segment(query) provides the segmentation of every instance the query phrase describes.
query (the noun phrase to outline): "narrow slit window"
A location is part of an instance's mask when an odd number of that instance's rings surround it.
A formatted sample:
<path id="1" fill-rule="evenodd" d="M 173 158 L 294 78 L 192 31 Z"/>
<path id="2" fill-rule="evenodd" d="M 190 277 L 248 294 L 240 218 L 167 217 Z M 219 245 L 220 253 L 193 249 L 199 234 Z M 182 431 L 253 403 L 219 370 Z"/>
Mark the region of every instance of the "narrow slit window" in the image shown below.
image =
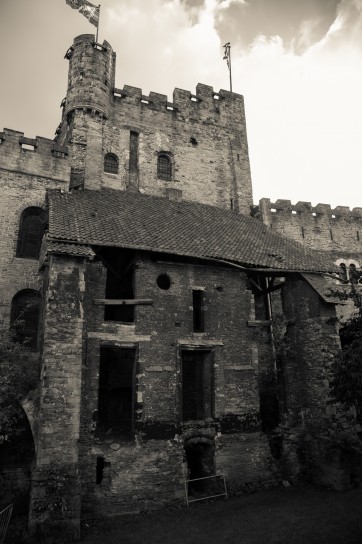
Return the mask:
<path id="1" fill-rule="evenodd" d="M 139 135 L 136 131 L 131 131 L 130 134 L 130 147 L 129 168 L 130 172 L 138 172 L 138 147 Z"/>
<path id="2" fill-rule="evenodd" d="M 193 290 L 192 294 L 193 300 L 193 332 L 204 332 L 204 292 L 201 290 Z"/>

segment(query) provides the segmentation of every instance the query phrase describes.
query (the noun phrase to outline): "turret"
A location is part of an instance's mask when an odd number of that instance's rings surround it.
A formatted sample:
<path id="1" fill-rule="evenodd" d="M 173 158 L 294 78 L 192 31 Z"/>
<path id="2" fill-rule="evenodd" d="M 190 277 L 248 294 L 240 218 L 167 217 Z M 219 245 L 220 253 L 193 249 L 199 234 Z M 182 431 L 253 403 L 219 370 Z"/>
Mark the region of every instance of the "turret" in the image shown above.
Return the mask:
<path id="1" fill-rule="evenodd" d="M 75 38 L 73 44 L 67 51 L 66 56 L 70 63 L 69 68 L 67 96 L 64 107 L 64 114 L 66 115 L 73 111 L 78 109 L 87 110 L 100 114 L 107 119 L 109 118 L 110 106 L 110 102 L 113 98 L 112 92 L 115 82 L 115 61 L 116 55 L 108 42 L 104 41 L 102 45 L 95 43 L 94 36 L 89 34 L 84 34 Z"/>

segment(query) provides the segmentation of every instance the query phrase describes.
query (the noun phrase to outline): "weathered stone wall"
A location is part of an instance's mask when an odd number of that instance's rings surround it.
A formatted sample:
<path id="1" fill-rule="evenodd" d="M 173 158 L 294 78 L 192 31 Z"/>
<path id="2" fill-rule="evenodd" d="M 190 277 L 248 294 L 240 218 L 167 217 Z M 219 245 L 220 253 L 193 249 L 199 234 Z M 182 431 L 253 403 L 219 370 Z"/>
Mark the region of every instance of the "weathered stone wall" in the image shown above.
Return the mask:
<path id="1" fill-rule="evenodd" d="M 215 447 L 215 471 L 226 475 L 227 482 L 233 492 L 267 486 L 275 483 L 277 476 L 266 437 L 260 432 L 259 401 L 255 347 L 251 350 L 251 343 L 254 333 L 247 325 L 252 306 L 252 295 L 246 288 L 246 278 L 238 271 L 217 266 L 151 260 L 144 255 L 136 255 L 135 298 L 140 299 L 152 299 L 152 305 L 137 305 L 135 323 L 123 324 L 104 320 L 103 306 L 92 305 L 93 298 L 104 298 L 105 286 L 105 269 L 99 262 L 88 263 L 86 276 L 85 314 L 87 318 L 87 361 L 83 372 L 80 454 L 83 511 L 113 512 L 138 510 L 160 505 L 163 501 L 180 500 L 184 495 L 184 480 L 188 474 L 184 446 L 191 441 L 207 441 Z M 95 434 L 98 403 L 98 388 L 101 346 L 137 347 L 135 437 L 127 442 L 114 436 Z M 181 351 L 198 347 L 213 352 L 214 394 L 214 418 L 196 422 L 183 422 L 181 414 Z M 192 289 L 204 289 L 205 333 L 192 333 Z M 102 482 L 96 485 L 96 458 L 103 458 L 105 466 Z M 158 274 L 167 274 L 172 282 L 168 291 L 157 287 Z"/>
<path id="2" fill-rule="evenodd" d="M 285 340 L 284 369 L 287 382 L 286 386 L 288 397 L 288 410 L 296 424 L 305 423 L 311 428 L 322 430 L 331 409 L 328 405 L 330 369 L 335 354 L 341 348 L 335 318 L 335 305 L 324 303 L 308 284 L 301 279 L 293 280 L 287 280 L 283 292 L 283 303 L 287 327 Z"/>
<path id="3" fill-rule="evenodd" d="M 335 354 L 341 349 L 336 322 L 334 305 L 322 302 L 318 296 L 306 282 L 296 277 L 287 279 L 282 295 L 286 322 L 286 329 L 282 359 L 285 396 L 283 458 L 286 478 L 295 479 L 306 473 L 311 477 L 314 468 L 308 457 L 309 451 L 330 430 L 334 428 L 337 414 L 336 406 L 329 404 L 329 384 L 331 376 L 331 367 Z M 314 461 L 321 463 L 318 478 L 326 468 L 322 462 L 323 457 L 316 455 Z M 330 474 L 325 474 L 324 483 L 332 485 Z"/>
<path id="4" fill-rule="evenodd" d="M 357 257 L 361 258 L 362 248 L 361 244 L 362 238 L 362 208 L 355 208 L 351 210 L 344 206 L 339 206 L 333 209 L 328 204 L 319 204 L 313 207 L 310 202 L 302 202 L 292 205 L 290 200 L 278 200 L 272 204 L 268 198 L 263 198 L 254 212 L 259 218 L 275 232 L 282 235 L 293 239 L 313 249 L 336 252 L 341 255 L 355 253 Z M 361 261 L 358 265 L 362 266 Z"/>
<path id="5" fill-rule="evenodd" d="M 51 531 L 58 526 L 64 533 L 75 537 L 79 536 L 80 503 L 78 467 L 78 448 L 80 417 L 82 366 L 83 356 L 83 295 L 85 287 L 84 276 L 84 264 L 82 259 L 52 256 L 49 260 L 49 268 L 46 272 L 46 290 L 43 302 L 44 306 L 44 325 L 40 398 L 38 417 L 37 453 L 35 466 L 32 476 L 32 486 L 29 527 L 31 533 L 36 534 L 40 526 L 42 531 Z"/>
<path id="6" fill-rule="evenodd" d="M 53 148 L 54 142 L 41 138 L 37 138 L 37 145 L 34 150 L 24 149 L 21 144 L 23 133 L 6 129 L 0 135 L 0 183 L 1 187 L 0 222 L 2 237 L 2 247 L 0 269 L 0 326 L 9 327 L 11 299 L 21 289 L 40 289 L 40 279 L 37 260 L 16 257 L 16 252 L 21 213 L 27 208 L 33 206 L 45 209 L 46 189 L 68 187 L 70 170 L 67 155 L 62 152 L 59 156 Z"/>

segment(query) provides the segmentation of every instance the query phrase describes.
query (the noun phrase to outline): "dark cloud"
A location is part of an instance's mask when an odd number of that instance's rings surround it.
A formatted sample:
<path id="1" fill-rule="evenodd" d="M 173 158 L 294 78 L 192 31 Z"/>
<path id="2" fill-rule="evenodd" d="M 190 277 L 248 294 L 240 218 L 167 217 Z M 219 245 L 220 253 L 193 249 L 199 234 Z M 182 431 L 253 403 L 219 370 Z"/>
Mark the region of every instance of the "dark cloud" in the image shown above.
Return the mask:
<path id="1" fill-rule="evenodd" d="M 192 24 L 196 24 L 198 22 L 199 16 L 200 13 L 204 5 L 204 0 L 181 0 L 181 4 L 185 7 L 188 14 L 191 22 Z"/>
<path id="2" fill-rule="evenodd" d="M 222 42 L 227 41 L 247 47 L 261 34 L 269 37 L 277 35 L 281 37 L 286 47 L 292 49 L 300 55 L 304 50 L 324 36 L 335 19 L 340 0 L 249 0 L 245 4 L 235 1 L 230 4 L 229 8 L 219 11 L 216 27 Z"/>

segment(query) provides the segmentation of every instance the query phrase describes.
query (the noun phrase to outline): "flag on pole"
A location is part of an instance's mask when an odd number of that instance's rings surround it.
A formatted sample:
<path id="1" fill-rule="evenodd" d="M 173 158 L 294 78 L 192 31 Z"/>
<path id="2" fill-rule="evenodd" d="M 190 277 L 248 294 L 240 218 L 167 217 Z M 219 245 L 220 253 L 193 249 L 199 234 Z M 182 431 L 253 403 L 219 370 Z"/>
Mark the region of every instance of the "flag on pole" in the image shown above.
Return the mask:
<path id="1" fill-rule="evenodd" d="M 96 6 L 91 3 L 87 0 L 66 0 L 66 4 L 75 9 L 76 9 L 89 20 L 89 22 L 98 28 L 99 18 L 100 6 Z"/>
<path id="2" fill-rule="evenodd" d="M 231 93 L 232 91 L 232 83 L 231 64 L 231 46 L 230 42 L 228 42 L 223 46 L 224 48 L 224 53 L 223 60 L 226 60 L 229 71 L 230 89 Z"/>
<path id="3" fill-rule="evenodd" d="M 228 68 L 230 69 L 230 47 L 231 49 L 230 41 L 223 46 L 224 48 L 224 55 L 223 60 L 226 60 Z"/>

